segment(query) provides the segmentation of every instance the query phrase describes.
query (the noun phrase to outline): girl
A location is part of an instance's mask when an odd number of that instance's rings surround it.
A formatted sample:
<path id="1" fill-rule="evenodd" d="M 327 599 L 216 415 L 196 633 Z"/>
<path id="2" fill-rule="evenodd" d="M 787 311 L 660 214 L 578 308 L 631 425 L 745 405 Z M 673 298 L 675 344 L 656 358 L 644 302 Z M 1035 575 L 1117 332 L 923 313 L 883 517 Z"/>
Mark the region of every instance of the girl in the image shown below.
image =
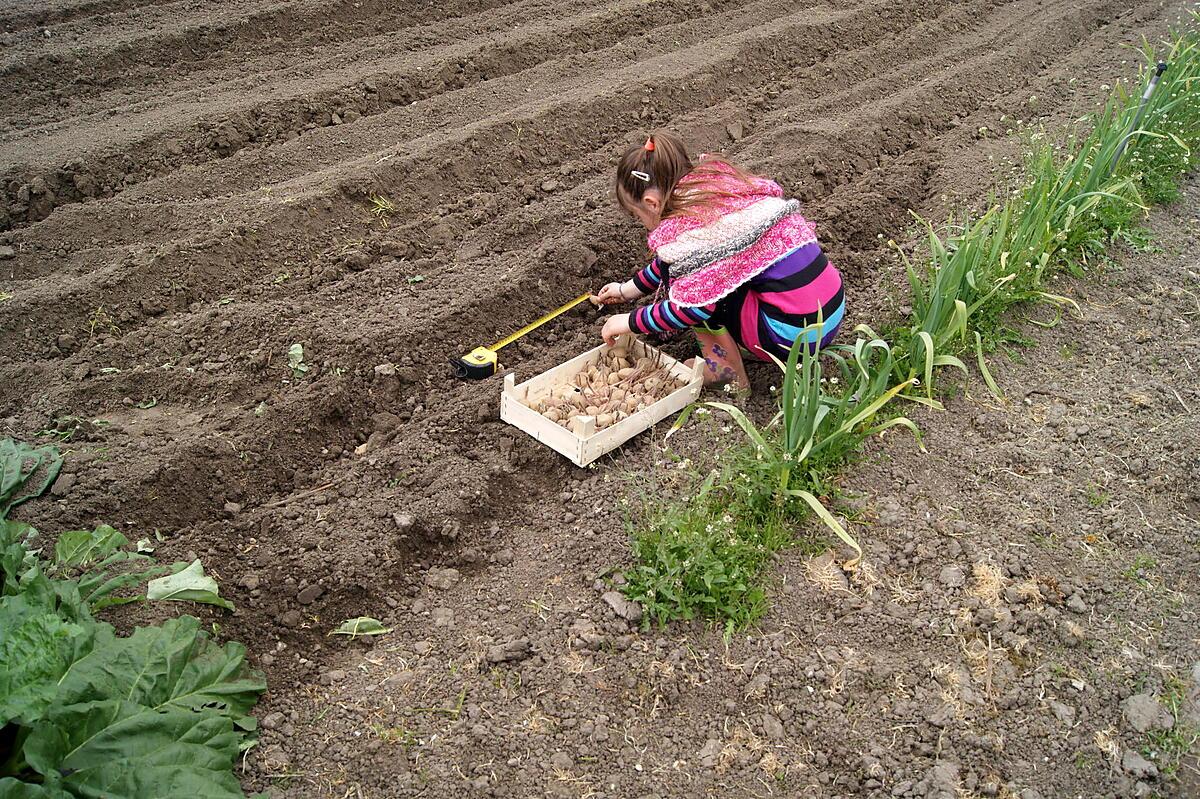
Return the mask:
<path id="1" fill-rule="evenodd" d="M 624 153 L 617 168 L 616 192 L 619 205 L 651 231 L 647 240 L 655 258 L 627 283 L 607 283 L 593 299 L 607 305 L 635 300 L 654 291 L 657 302 L 607 319 L 600 335 L 610 344 L 623 333 L 652 334 L 694 328 L 705 364 L 707 383 L 730 383 L 745 390 L 749 385 L 739 346 L 759 360 L 768 360 L 767 352 L 784 361 L 794 341 L 802 335 L 807 345 L 823 347 L 833 339 L 844 316 L 844 294 L 840 275 L 819 248 L 813 226 L 800 214 L 798 200 L 784 200 L 782 190 L 775 182 L 746 173 L 717 158 L 706 156 L 693 165 L 680 137 L 662 131 Z M 824 324 L 822 340 L 805 328 L 821 319 Z"/>

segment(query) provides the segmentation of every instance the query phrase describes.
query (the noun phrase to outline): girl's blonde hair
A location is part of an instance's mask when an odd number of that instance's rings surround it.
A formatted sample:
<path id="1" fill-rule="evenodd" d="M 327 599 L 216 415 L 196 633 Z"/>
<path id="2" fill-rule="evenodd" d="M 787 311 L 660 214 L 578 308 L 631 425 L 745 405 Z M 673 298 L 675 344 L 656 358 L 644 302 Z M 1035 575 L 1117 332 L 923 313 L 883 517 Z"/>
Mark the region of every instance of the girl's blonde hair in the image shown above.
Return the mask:
<path id="1" fill-rule="evenodd" d="M 641 201 L 647 190 L 654 188 L 660 191 L 664 199 L 660 219 L 693 213 L 716 200 L 735 196 L 730 192 L 719 187 L 718 178 L 732 176 L 750 186 L 755 177 L 714 156 L 705 156 L 697 163 L 693 163 L 681 138 L 671 132 L 661 131 L 650 134 L 644 144 L 631 146 L 619 160 L 615 183 L 617 199 L 622 208 L 631 212 Z M 686 176 L 690 176 L 685 191 L 677 191 L 678 184 Z"/>

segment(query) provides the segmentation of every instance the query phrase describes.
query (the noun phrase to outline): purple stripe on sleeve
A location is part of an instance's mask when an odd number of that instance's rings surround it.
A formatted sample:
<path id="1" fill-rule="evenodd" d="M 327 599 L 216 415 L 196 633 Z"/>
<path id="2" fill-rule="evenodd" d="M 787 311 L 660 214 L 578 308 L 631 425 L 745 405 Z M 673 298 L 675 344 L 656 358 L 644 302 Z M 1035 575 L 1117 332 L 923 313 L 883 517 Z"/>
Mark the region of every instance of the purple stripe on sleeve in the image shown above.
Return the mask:
<path id="1" fill-rule="evenodd" d="M 662 281 L 662 267 L 657 258 L 655 258 L 650 263 L 634 276 L 633 280 L 638 289 L 644 294 L 650 293 L 660 285 Z"/>

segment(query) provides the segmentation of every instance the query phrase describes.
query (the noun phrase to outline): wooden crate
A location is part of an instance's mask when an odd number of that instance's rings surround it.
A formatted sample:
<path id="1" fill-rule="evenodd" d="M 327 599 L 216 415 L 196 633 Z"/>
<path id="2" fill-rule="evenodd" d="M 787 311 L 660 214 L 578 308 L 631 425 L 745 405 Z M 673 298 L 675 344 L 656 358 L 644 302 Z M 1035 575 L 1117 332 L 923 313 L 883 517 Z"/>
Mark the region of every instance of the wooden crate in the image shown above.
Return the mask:
<path id="1" fill-rule="evenodd" d="M 500 416 L 502 420 L 518 428 L 566 457 L 579 466 L 585 466 L 662 420 L 676 413 L 697 399 L 703 386 L 703 361 L 697 357 L 695 366 L 690 368 L 633 336 L 624 336 L 617 344 L 636 357 L 657 357 L 684 385 L 651 405 L 600 431 L 594 429 L 595 419 L 584 416 L 585 434 L 579 435 L 545 418 L 532 407 L 557 387 L 569 382 L 575 374 L 594 363 L 612 348 L 602 345 L 517 385 L 514 373 L 506 374 L 502 393 Z"/>

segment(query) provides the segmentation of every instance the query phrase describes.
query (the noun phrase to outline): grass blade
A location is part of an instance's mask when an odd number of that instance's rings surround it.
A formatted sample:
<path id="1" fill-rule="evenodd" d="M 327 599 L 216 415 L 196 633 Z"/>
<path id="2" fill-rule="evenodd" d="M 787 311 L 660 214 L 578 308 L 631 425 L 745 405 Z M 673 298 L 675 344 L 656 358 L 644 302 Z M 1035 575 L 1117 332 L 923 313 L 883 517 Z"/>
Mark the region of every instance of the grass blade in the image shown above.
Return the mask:
<path id="1" fill-rule="evenodd" d="M 993 378 L 986 364 L 982 346 L 982 339 L 979 333 L 975 332 L 977 361 L 980 372 L 986 384 L 991 392 L 998 400 L 1005 401 L 1006 397 Z"/>
<path id="2" fill-rule="evenodd" d="M 846 562 L 843 568 L 848 571 L 855 570 L 862 558 L 863 552 L 859 544 L 844 528 L 815 495 L 808 491 L 797 489 L 789 489 L 786 494 L 803 500 L 824 523 L 831 530 L 845 543 L 853 549 L 856 555 L 852 560 Z"/>

